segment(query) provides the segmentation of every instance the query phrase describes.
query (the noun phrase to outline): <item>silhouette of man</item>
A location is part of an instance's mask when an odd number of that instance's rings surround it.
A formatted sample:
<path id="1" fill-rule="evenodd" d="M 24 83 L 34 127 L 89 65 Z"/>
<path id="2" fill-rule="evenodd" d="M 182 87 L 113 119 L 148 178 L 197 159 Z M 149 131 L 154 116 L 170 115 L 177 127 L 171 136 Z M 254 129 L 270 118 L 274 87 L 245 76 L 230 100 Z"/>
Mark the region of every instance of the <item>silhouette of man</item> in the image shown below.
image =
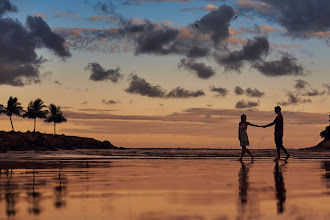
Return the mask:
<path id="1" fill-rule="evenodd" d="M 284 147 L 283 144 L 283 117 L 281 112 L 281 108 L 280 106 L 276 106 L 275 108 L 275 112 L 277 115 L 277 116 L 273 122 L 262 127 L 265 127 L 263 128 L 275 125 L 275 130 L 274 134 L 275 142 L 277 150 L 277 156 L 274 161 L 276 161 L 280 160 L 280 150 L 282 149 L 286 154 L 287 155 L 286 158 L 287 160 L 290 156 L 290 155 Z"/>

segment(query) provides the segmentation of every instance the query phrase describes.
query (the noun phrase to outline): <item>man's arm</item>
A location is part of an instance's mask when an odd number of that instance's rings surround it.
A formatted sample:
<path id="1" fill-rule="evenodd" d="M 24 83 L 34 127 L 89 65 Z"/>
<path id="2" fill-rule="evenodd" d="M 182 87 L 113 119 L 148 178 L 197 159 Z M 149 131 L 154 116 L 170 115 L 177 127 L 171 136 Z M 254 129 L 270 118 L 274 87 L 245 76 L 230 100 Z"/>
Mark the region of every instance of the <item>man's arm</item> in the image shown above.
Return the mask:
<path id="1" fill-rule="evenodd" d="M 276 124 L 277 118 L 277 116 L 274 121 L 271 123 L 268 124 L 262 127 L 265 127 L 263 128 L 272 126 L 275 124 Z"/>

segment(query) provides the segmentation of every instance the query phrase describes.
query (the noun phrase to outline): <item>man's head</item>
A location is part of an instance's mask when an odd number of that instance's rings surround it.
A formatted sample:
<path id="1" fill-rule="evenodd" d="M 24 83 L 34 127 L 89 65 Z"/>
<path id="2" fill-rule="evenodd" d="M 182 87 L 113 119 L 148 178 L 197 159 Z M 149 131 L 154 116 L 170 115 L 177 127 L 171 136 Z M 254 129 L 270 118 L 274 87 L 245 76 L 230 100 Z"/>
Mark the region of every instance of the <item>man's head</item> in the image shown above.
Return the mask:
<path id="1" fill-rule="evenodd" d="M 277 114 L 281 113 L 281 107 L 280 106 L 276 106 L 275 109 L 275 113 Z"/>

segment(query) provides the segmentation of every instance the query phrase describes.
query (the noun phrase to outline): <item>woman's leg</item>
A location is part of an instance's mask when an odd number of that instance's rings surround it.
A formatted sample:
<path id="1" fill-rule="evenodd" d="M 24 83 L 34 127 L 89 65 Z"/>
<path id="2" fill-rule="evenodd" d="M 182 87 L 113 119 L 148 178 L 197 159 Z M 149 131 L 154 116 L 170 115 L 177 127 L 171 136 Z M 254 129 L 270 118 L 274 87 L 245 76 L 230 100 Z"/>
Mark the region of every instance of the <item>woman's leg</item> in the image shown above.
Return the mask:
<path id="1" fill-rule="evenodd" d="M 242 161 L 242 159 L 244 156 L 246 150 L 246 146 L 244 145 L 243 144 L 242 149 L 241 156 L 239 160 Z"/>
<path id="2" fill-rule="evenodd" d="M 254 157 L 252 154 L 249 150 L 249 149 L 246 148 L 246 152 L 249 154 L 252 159 L 252 162 Z"/>

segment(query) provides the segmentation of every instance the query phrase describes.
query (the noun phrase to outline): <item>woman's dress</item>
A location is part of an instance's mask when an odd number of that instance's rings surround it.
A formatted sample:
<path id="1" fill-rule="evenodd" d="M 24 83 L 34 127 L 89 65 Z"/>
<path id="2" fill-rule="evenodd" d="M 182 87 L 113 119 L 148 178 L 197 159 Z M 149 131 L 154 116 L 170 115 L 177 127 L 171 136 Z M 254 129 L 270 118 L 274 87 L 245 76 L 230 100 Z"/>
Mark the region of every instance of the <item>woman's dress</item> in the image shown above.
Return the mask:
<path id="1" fill-rule="evenodd" d="M 243 123 L 245 124 L 240 124 L 239 127 L 239 132 L 240 142 L 240 146 L 249 146 L 249 142 L 247 132 L 246 133 L 247 128 L 247 124 Z"/>

